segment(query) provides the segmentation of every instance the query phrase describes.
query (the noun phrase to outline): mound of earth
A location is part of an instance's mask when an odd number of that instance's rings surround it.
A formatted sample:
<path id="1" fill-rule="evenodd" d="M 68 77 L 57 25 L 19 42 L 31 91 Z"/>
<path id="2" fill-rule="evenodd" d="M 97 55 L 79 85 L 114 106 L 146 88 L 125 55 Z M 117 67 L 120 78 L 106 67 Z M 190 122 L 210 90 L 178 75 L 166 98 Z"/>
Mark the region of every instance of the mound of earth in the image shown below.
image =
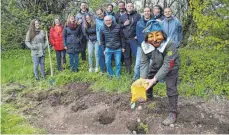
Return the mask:
<path id="1" fill-rule="evenodd" d="M 177 122 L 169 126 L 164 126 L 160 123 L 168 116 L 168 102 L 166 97 L 157 97 L 151 102 L 141 104 L 137 104 L 134 110 L 130 110 L 130 101 L 131 97 L 130 94 L 116 94 L 118 93 L 111 94 L 103 92 L 94 92 L 88 88 L 90 88 L 90 84 L 86 83 L 73 83 L 51 90 L 45 90 L 37 92 L 28 92 L 20 95 L 19 93 L 26 88 L 21 85 L 10 84 L 2 87 L 6 98 L 3 98 L 3 102 L 13 103 L 14 104 L 21 108 L 21 114 L 25 116 L 33 126 L 44 129 L 51 134 L 59 133 L 60 134 L 74 134 L 78 133 L 83 134 L 83 133 L 94 134 L 122 134 L 126 133 L 143 134 L 149 133 L 150 134 L 164 134 L 168 133 L 173 134 L 173 133 L 180 134 L 194 134 L 204 133 L 213 134 L 217 133 L 224 134 L 229 134 L 229 101 L 227 100 L 218 102 L 212 101 L 206 102 L 199 98 L 187 98 L 179 97 L 179 113 Z"/>

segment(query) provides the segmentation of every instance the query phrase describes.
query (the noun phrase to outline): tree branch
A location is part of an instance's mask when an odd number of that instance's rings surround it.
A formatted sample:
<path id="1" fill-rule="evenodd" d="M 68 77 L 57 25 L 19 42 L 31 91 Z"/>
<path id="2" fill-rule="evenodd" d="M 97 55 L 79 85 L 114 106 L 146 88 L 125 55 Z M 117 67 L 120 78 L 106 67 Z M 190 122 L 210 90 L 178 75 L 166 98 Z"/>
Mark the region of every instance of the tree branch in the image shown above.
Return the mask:
<path id="1" fill-rule="evenodd" d="M 222 16 L 218 13 L 216 8 L 212 0 L 210 0 L 212 6 L 218 17 L 220 17 Z"/>

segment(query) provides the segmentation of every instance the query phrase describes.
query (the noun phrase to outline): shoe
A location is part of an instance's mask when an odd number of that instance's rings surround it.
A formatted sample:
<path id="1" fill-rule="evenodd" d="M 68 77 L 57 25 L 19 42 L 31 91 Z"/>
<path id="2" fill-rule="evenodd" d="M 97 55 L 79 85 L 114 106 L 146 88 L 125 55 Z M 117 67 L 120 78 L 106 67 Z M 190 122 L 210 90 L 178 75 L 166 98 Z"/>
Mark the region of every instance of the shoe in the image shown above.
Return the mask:
<path id="1" fill-rule="evenodd" d="M 41 80 L 37 77 L 37 78 L 34 79 L 37 81 Z"/>
<path id="2" fill-rule="evenodd" d="M 99 69 L 97 68 L 95 68 L 95 72 L 97 73 Z"/>
<path id="3" fill-rule="evenodd" d="M 175 123 L 177 118 L 177 114 L 173 112 L 170 112 L 168 117 L 162 122 L 163 125 L 168 126 L 171 124 Z"/>
<path id="4" fill-rule="evenodd" d="M 89 72 L 93 72 L 93 68 L 89 68 Z"/>

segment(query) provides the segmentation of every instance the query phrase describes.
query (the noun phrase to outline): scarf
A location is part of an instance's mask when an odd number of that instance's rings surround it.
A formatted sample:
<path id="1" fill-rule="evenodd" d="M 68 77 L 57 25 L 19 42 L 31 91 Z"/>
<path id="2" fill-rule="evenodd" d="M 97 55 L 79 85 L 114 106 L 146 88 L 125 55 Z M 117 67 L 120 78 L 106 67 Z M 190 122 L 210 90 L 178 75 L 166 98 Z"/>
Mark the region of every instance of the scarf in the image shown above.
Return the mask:
<path id="1" fill-rule="evenodd" d="M 69 23 L 68 26 L 71 30 L 75 30 L 77 26 L 75 23 Z"/>

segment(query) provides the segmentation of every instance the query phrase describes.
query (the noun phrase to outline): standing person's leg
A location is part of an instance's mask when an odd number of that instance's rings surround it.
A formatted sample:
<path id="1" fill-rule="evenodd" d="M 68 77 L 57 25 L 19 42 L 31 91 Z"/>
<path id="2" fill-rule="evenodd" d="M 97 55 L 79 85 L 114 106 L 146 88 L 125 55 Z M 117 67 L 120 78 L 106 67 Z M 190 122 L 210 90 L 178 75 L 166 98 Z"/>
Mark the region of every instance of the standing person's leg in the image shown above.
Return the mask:
<path id="1" fill-rule="evenodd" d="M 94 46 L 95 46 L 94 52 L 95 54 L 96 65 L 95 68 L 95 72 L 98 72 L 99 58 L 98 51 L 99 47 L 98 42 L 95 42 Z"/>
<path id="2" fill-rule="evenodd" d="M 86 58 L 86 50 L 87 42 L 85 36 L 83 39 L 82 46 L 82 50 L 81 54 L 82 60 L 84 60 L 85 62 Z"/>
<path id="3" fill-rule="evenodd" d="M 115 57 L 116 71 L 116 78 L 119 78 L 120 77 L 121 67 L 121 58 L 122 52 L 121 48 L 116 50 L 115 49 L 114 57 Z"/>
<path id="4" fill-rule="evenodd" d="M 112 77 L 113 75 L 113 71 L 111 63 L 111 58 L 114 51 L 112 49 L 106 48 L 105 51 L 105 62 L 106 60 L 105 64 L 106 62 L 106 66 L 109 76 Z"/>
<path id="5" fill-rule="evenodd" d="M 78 53 L 74 53 L 74 58 L 75 62 L 74 65 L 75 63 L 74 67 L 74 71 L 77 72 L 78 72 L 79 60 Z"/>
<path id="6" fill-rule="evenodd" d="M 137 41 L 136 39 L 132 39 L 128 41 L 130 45 L 131 51 L 134 57 L 136 57 L 137 51 L 138 46 Z"/>
<path id="7" fill-rule="evenodd" d="M 105 73 L 105 58 L 103 50 L 101 45 L 99 45 L 98 52 L 99 57 L 99 61 L 100 69 L 102 73 Z"/>
<path id="8" fill-rule="evenodd" d="M 73 72 L 74 70 L 74 54 L 73 53 L 69 53 L 69 56 L 70 68 Z"/>
<path id="9" fill-rule="evenodd" d="M 57 68 L 59 70 L 61 70 L 61 51 L 57 50 L 56 49 L 56 54 Z"/>
<path id="10" fill-rule="evenodd" d="M 88 54 L 89 68 L 89 72 L 92 72 L 93 70 L 93 52 L 94 44 L 90 41 L 88 41 Z"/>
<path id="11" fill-rule="evenodd" d="M 41 56 L 43 57 L 40 57 L 40 63 L 41 75 L 44 80 L 45 78 L 45 56 Z"/>
<path id="12" fill-rule="evenodd" d="M 141 48 L 142 47 L 138 46 L 137 52 L 135 65 L 134 70 L 134 81 L 140 78 L 140 72 L 141 58 Z"/>
<path id="13" fill-rule="evenodd" d="M 31 58 L 33 59 L 34 69 L 33 67 L 34 73 L 36 80 L 39 80 L 38 72 L 39 58 L 34 56 Z"/>
<path id="14" fill-rule="evenodd" d="M 169 71 L 168 76 L 167 74 L 165 81 L 166 79 L 166 85 L 167 93 L 169 104 L 169 115 L 162 123 L 163 125 L 167 125 L 167 126 L 176 122 L 177 115 L 178 111 L 177 112 L 178 97 L 179 93 L 178 95 L 177 85 L 178 73 L 178 69 L 174 70 Z"/>
<path id="15" fill-rule="evenodd" d="M 66 50 L 62 50 L 61 53 L 61 61 L 62 69 L 65 69 L 66 61 Z"/>
<path id="16" fill-rule="evenodd" d="M 131 72 L 131 65 L 130 56 L 131 58 L 130 51 L 130 46 L 127 42 L 126 45 L 125 50 L 124 54 L 123 52 L 125 65 L 126 69 L 126 71 L 129 75 Z"/>

